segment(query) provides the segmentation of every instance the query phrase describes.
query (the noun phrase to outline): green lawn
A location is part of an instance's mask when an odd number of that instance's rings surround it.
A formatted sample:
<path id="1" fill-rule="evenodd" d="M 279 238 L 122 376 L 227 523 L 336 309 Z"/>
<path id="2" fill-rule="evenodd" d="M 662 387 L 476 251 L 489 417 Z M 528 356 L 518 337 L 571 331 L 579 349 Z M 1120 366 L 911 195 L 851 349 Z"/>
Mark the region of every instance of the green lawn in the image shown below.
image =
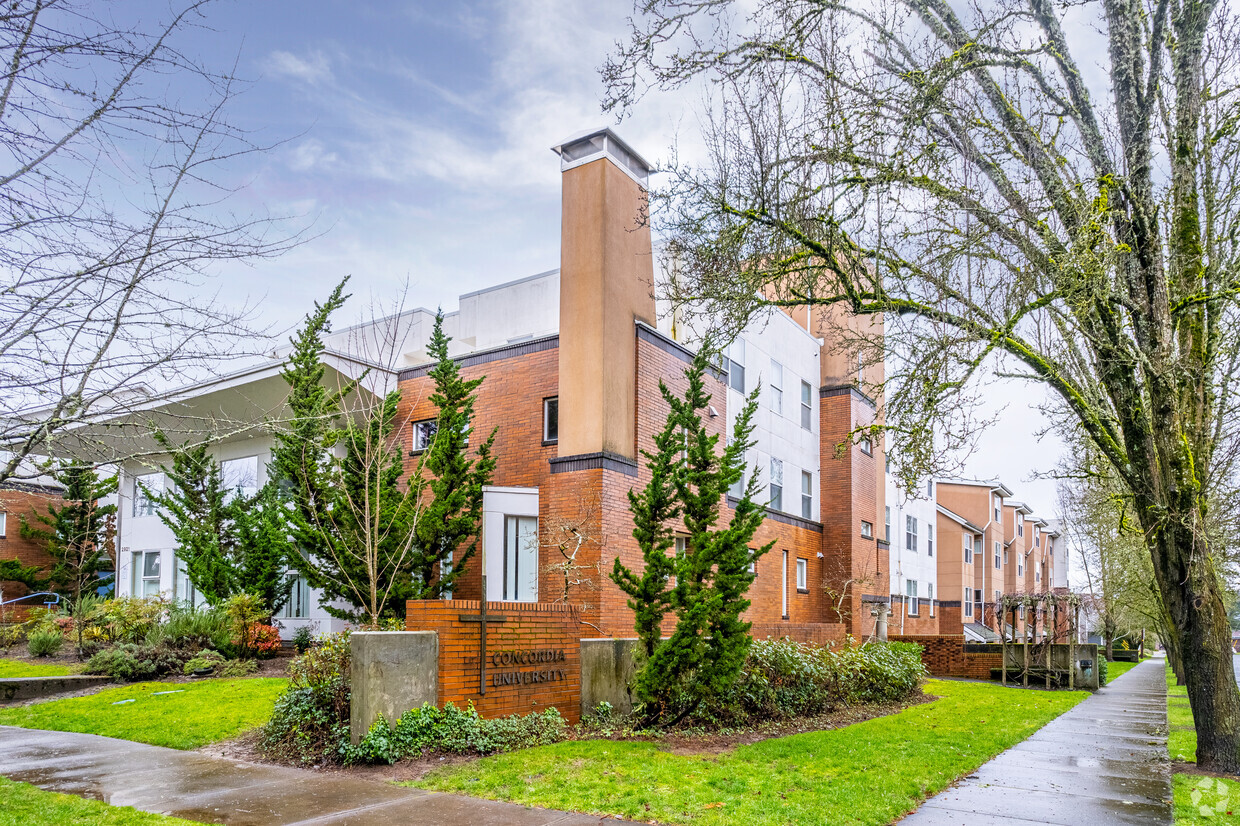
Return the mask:
<path id="1" fill-rule="evenodd" d="M 1240 812 L 1240 782 L 1177 772 L 1173 777 L 1174 814 L 1175 824 L 1216 824 L 1235 821 Z M 1196 739 L 1193 717 L 1186 694 L 1186 687 L 1176 685 L 1173 672 L 1166 666 L 1169 735 L 1168 748 L 1172 760 L 1195 763 Z"/>
<path id="2" fill-rule="evenodd" d="M 208 680 L 191 683 L 138 683 L 104 690 L 89 696 L 55 700 L 18 708 L 0 709 L 0 725 L 89 733 L 181 749 L 191 749 L 232 737 L 262 724 L 269 718 L 275 699 L 285 688 L 287 680 L 275 678 Z"/>
<path id="3" fill-rule="evenodd" d="M 69 666 L 58 664 L 45 664 L 5 659 L 0 659 L 0 678 L 36 677 L 41 676 L 65 676 L 78 673 L 81 667 Z"/>
<path id="4" fill-rule="evenodd" d="M 438 771 L 416 782 L 419 787 L 547 807 L 669 823 L 823 824 L 886 824 L 916 807 L 921 801 L 1027 736 L 1086 697 L 1086 692 L 1042 692 L 969 682 L 929 681 L 925 691 L 941 699 L 844 728 L 768 740 L 717 755 L 675 755 L 650 742 L 576 741 L 524 750 Z"/>
<path id="5" fill-rule="evenodd" d="M 1107 666 L 1108 678 L 1108 682 L 1113 681 L 1134 668 L 1139 663 L 1125 662 L 1109 662 Z"/>
<path id="6" fill-rule="evenodd" d="M 142 812 L 130 807 L 114 807 L 98 801 L 84 799 L 76 796 L 45 791 L 24 783 L 19 783 L 0 777 L 0 826 L 63 826 L 68 823 L 77 826 L 193 826 L 190 821 Z"/>

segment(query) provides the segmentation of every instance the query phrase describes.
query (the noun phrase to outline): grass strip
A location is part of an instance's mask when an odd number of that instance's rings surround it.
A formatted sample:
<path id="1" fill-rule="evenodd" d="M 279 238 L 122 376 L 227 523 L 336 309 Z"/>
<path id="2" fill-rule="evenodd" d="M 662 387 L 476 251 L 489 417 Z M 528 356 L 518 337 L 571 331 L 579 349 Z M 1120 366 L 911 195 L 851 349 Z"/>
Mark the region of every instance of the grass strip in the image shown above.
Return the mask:
<path id="1" fill-rule="evenodd" d="M 1024 739 L 1087 696 L 1085 692 L 1045 692 L 978 683 L 933 680 L 925 690 L 941 699 L 840 729 L 775 738 L 714 755 L 672 754 L 655 743 L 596 740 L 568 742 L 499 755 L 433 773 L 415 783 L 420 787 L 539 806 L 671 823 L 718 824 L 887 824 L 1002 751 Z"/>
<path id="2" fill-rule="evenodd" d="M 140 811 L 131 807 L 118 807 L 72 795 L 46 791 L 27 784 L 13 781 L 0 777 L 0 826 L 63 826 L 68 823 L 77 826 L 192 826 L 190 821 Z"/>
<path id="3" fill-rule="evenodd" d="M 1187 825 L 1233 823 L 1240 819 L 1240 781 L 1186 773 L 1175 773 L 1173 779 L 1174 823 Z M 1169 736 L 1168 748 L 1171 760 L 1195 763 L 1197 739 L 1194 726 L 1194 720 L 1184 686 L 1177 686 L 1173 672 L 1168 664 L 1166 670 Z"/>
<path id="4" fill-rule="evenodd" d="M 225 680 L 214 679 L 191 683 L 138 683 L 104 690 L 88 696 L 55 700 L 22 707 L 0 709 L 0 725 L 94 734 L 180 749 L 191 749 L 230 738 L 264 723 L 269 718 L 276 698 L 288 683 L 280 677 Z"/>
<path id="5" fill-rule="evenodd" d="M 1109 662 L 1107 667 L 1108 675 L 1108 682 L 1111 682 L 1123 675 L 1138 665 L 1138 663 L 1128 662 Z"/>
<path id="6" fill-rule="evenodd" d="M 56 676 L 66 676 L 79 673 L 80 668 L 61 664 L 43 664 L 17 660 L 0 659 L 0 678 L 10 678 Z"/>

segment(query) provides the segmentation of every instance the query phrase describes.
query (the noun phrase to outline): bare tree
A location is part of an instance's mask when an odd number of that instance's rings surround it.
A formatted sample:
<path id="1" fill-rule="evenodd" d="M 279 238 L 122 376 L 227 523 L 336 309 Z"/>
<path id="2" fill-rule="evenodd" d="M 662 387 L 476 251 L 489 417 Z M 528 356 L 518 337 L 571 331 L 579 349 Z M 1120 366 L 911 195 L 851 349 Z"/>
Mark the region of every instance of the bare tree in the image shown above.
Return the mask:
<path id="1" fill-rule="evenodd" d="M 597 493 L 579 492 L 574 510 L 561 514 L 557 512 L 556 519 L 542 529 L 541 545 L 552 550 L 549 554 L 554 560 L 543 566 L 543 571 L 555 579 L 558 593 L 551 601 L 578 605 L 584 610 L 597 607 L 605 574 L 602 568 L 602 550 L 606 545 L 606 537 L 601 535 L 602 517 L 601 501 Z"/>
<path id="2" fill-rule="evenodd" d="M 1240 281 L 1240 150 L 1235 139 L 1240 73 L 1240 33 L 1232 13 L 1212 0 L 1098 0 L 1062 5 L 1036 0 L 953 5 L 941 0 L 768 0 L 747 13 L 728 0 L 642 0 L 632 36 L 604 68 L 609 105 L 624 109 L 651 83 L 666 89 L 709 77 L 704 129 L 709 157 L 699 166 L 673 164 L 672 184 L 655 203 L 680 268 L 681 302 L 701 302 L 707 314 L 744 319 L 757 307 L 811 305 L 844 314 L 883 316 L 890 348 L 908 360 L 889 375 L 886 414 L 897 461 L 929 433 L 952 426 L 961 394 L 990 369 L 1049 388 L 1114 472 L 1131 499 L 1169 622 L 1169 641 L 1182 655 L 1202 768 L 1240 773 L 1240 696 L 1228 652 L 1230 636 L 1208 517 L 1223 506 L 1215 461 L 1233 437 L 1224 424 L 1234 403 Z"/>
<path id="3" fill-rule="evenodd" d="M 88 459 L 117 457 L 92 440 L 82 425 L 134 409 L 149 391 L 244 350 L 241 342 L 252 333 L 248 308 L 230 309 L 204 285 L 208 271 L 215 262 L 257 259 L 277 254 L 296 242 L 271 216 L 237 217 L 225 209 L 230 190 L 217 184 L 221 169 L 264 149 L 226 120 L 226 107 L 238 88 L 230 66 L 219 72 L 195 60 L 179 45 L 186 30 L 200 25 L 211 0 L 172 2 L 166 20 L 153 24 L 129 4 L 96 0 L 13 0 L 0 11 L 0 142 L 5 150 L 0 161 L 0 390 L 0 442 L 7 452 L 0 466 L 0 481 L 31 471 L 23 460 L 33 452 L 69 452 Z"/>

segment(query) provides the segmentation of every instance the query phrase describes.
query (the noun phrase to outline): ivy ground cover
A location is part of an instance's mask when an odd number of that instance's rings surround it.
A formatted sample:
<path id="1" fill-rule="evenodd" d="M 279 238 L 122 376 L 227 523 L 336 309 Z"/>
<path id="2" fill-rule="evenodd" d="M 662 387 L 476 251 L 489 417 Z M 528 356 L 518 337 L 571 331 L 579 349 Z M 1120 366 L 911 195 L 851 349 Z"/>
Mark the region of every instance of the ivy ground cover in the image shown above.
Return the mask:
<path id="1" fill-rule="evenodd" d="M 886 824 L 915 808 L 921 801 L 1028 736 L 1087 696 L 1085 692 L 1042 692 L 977 683 L 932 680 L 924 690 L 940 699 L 843 728 L 771 739 L 718 754 L 674 754 L 654 743 L 601 740 L 572 741 L 495 756 L 433 773 L 415 783 L 420 787 L 538 806 L 670 823 L 717 824 Z"/>

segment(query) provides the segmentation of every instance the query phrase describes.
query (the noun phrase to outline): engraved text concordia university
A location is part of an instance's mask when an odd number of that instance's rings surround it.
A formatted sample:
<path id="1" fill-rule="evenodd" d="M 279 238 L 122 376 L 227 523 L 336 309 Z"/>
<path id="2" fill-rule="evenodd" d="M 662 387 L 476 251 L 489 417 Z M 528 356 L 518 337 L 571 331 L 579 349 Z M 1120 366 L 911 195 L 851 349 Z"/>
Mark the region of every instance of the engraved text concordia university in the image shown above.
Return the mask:
<path id="1" fill-rule="evenodd" d="M 516 666 L 542 666 L 566 661 L 564 649 L 543 649 L 541 650 L 509 651 L 494 652 L 491 659 L 493 667 Z M 496 687 L 562 681 L 566 679 L 566 672 L 559 667 L 509 670 L 491 673 L 491 684 Z"/>

